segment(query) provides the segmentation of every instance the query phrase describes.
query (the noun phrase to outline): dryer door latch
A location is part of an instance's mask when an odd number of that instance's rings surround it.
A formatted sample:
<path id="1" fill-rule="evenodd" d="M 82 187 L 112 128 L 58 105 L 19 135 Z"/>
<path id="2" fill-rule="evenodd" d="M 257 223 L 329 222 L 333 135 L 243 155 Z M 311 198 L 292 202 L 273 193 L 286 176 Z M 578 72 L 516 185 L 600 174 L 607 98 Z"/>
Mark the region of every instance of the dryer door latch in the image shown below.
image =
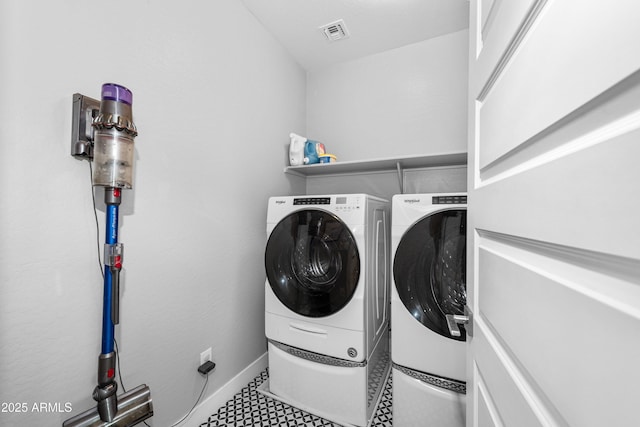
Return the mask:
<path id="1" fill-rule="evenodd" d="M 461 336 L 461 332 L 458 326 L 458 324 L 464 325 L 466 331 L 469 336 L 473 336 L 473 314 L 467 305 L 465 304 L 464 315 L 446 314 L 447 325 L 451 335 L 457 337 Z"/>

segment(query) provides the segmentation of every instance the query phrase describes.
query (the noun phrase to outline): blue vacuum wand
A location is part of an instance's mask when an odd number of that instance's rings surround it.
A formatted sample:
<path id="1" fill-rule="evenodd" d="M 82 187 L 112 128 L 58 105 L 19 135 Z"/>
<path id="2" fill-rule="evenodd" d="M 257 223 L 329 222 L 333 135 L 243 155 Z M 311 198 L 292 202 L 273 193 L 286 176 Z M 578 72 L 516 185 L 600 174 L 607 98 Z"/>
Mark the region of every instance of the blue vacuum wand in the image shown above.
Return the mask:
<path id="1" fill-rule="evenodd" d="M 94 390 L 93 397 L 97 402 L 99 414 L 104 421 L 113 421 L 117 412 L 117 383 L 115 382 L 116 360 L 114 349 L 114 333 L 115 325 L 119 323 L 119 277 L 122 266 L 122 254 L 123 246 L 118 243 L 118 228 L 119 206 L 121 202 L 121 188 L 105 188 L 106 217 L 104 286 L 103 305 L 102 340 L 102 350 L 99 357 L 98 372 L 98 384 Z"/>
<path id="2" fill-rule="evenodd" d="M 131 189 L 132 185 L 134 152 L 133 142 L 137 132 L 132 120 L 132 93 L 125 87 L 109 83 L 103 85 L 100 110 L 93 122 L 94 134 L 93 160 L 95 165 L 92 185 L 105 187 L 106 223 L 104 265 L 104 283 L 102 327 L 102 348 L 98 363 L 98 383 L 92 395 L 98 406 L 63 422 L 64 427 L 132 426 L 154 415 L 149 388 L 143 384 L 117 398 L 116 368 L 116 354 L 114 350 L 114 333 L 115 325 L 119 324 L 119 284 L 123 258 L 123 245 L 118 242 L 118 222 L 122 188 Z"/>

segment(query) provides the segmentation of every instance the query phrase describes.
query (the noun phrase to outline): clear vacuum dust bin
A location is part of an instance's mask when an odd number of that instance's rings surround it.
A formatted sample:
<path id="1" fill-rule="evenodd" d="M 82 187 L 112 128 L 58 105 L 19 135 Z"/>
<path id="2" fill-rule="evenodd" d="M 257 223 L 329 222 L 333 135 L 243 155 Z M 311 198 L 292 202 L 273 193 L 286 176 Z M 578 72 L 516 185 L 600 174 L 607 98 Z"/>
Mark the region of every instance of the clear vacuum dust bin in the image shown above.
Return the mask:
<path id="1" fill-rule="evenodd" d="M 107 83 L 102 86 L 102 95 L 99 114 L 93 121 L 94 133 L 94 161 L 93 186 L 99 186 L 131 189 L 133 185 L 134 139 L 137 135 L 137 131 L 132 119 L 132 92 L 126 88 L 117 84 Z"/>

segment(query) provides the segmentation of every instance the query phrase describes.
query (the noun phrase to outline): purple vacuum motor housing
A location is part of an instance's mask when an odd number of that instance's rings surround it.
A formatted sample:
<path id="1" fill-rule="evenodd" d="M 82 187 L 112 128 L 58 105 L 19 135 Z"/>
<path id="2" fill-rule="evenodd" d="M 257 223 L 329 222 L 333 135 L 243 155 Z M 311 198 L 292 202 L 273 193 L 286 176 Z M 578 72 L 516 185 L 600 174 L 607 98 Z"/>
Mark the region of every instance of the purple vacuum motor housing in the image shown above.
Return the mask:
<path id="1" fill-rule="evenodd" d="M 125 87 L 117 84 L 111 83 L 105 83 L 102 87 L 102 100 L 108 100 L 125 103 L 132 106 L 132 98 L 133 96 L 131 91 Z"/>
<path id="2" fill-rule="evenodd" d="M 94 162 L 95 166 L 92 183 L 96 186 L 131 189 L 133 185 L 134 139 L 137 135 L 137 130 L 132 118 L 132 92 L 124 86 L 112 83 L 104 83 L 102 87 L 100 108 L 98 116 L 93 120 L 94 134 Z"/>

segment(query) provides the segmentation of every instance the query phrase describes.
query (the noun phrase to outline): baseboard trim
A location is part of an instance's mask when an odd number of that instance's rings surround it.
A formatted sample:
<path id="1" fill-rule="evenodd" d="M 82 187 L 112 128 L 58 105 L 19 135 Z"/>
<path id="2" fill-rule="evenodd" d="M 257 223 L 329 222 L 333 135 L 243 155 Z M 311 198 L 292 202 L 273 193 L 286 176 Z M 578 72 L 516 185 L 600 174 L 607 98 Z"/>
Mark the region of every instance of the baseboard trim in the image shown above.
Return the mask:
<path id="1" fill-rule="evenodd" d="M 231 379 L 205 400 L 196 407 L 184 424 L 185 427 L 196 427 L 207 420 L 208 417 L 213 414 L 237 393 L 263 371 L 268 367 L 268 353 L 266 352 L 247 367 Z"/>

